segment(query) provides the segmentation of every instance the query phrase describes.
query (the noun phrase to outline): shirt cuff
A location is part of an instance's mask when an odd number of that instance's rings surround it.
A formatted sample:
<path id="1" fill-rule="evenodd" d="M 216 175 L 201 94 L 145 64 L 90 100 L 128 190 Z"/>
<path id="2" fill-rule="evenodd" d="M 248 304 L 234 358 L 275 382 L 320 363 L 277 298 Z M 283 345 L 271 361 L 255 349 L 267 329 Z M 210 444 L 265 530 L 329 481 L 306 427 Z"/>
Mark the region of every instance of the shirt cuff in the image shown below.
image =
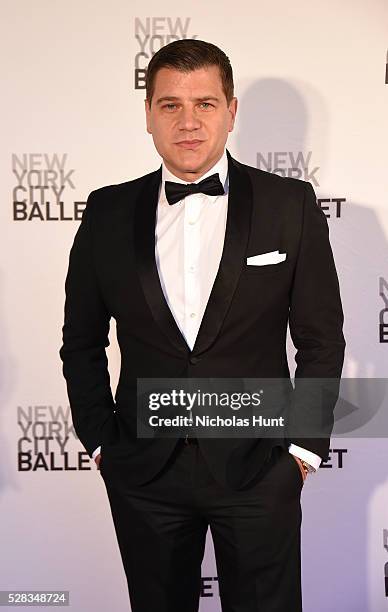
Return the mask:
<path id="1" fill-rule="evenodd" d="M 100 446 L 94 450 L 92 454 L 92 458 L 95 459 L 95 458 L 99 453 L 100 455 L 101 450 L 101 446 Z"/>
<path id="2" fill-rule="evenodd" d="M 321 464 L 322 458 L 318 455 L 306 449 L 295 444 L 291 443 L 289 447 L 289 452 L 296 456 L 300 459 L 306 461 L 310 465 L 317 470 Z"/>

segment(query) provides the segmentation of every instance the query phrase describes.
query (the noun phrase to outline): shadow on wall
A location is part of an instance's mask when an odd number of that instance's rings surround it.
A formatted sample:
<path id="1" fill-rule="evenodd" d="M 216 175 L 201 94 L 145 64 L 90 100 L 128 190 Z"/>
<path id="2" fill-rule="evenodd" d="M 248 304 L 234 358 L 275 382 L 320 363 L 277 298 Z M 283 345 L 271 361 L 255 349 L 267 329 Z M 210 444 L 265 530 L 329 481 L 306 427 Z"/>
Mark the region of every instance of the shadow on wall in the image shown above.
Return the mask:
<path id="1" fill-rule="evenodd" d="M 244 88 L 244 81 L 238 81 L 244 93 L 239 99 L 235 132 L 234 137 L 238 153 L 237 158 L 244 163 L 259 167 L 257 160 L 257 153 L 277 152 L 294 153 L 298 151 L 305 153 L 310 149 L 310 125 L 313 130 L 314 151 L 312 153 L 311 164 L 324 168 L 326 164 L 328 131 L 328 122 L 327 111 L 322 96 L 307 83 L 298 81 L 291 83 L 280 79 L 266 78 L 249 84 L 248 88 Z M 289 155 L 285 160 L 290 161 Z"/>
<path id="2" fill-rule="evenodd" d="M 280 153 L 281 167 L 284 172 L 296 176 L 297 172 L 292 173 L 292 161 L 298 161 L 294 170 L 302 170 L 300 178 L 311 181 L 318 199 L 346 198 L 340 206 L 339 217 L 336 203 L 322 204 L 328 219 L 330 238 L 338 273 L 345 318 L 344 333 L 347 343 L 343 377 L 374 378 L 387 376 L 386 370 L 379 354 L 379 314 L 385 305 L 379 294 L 379 278 L 383 276 L 388 283 L 387 255 L 388 245 L 384 230 L 373 206 L 373 202 L 366 203 L 351 201 L 347 192 L 332 192 L 325 185 L 326 167 L 335 163 L 328 155 L 328 144 L 330 132 L 329 116 L 322 96 L 305 82 L 295 81 L 291 84 L 283 80 L 269 78 L 259 80 L 245 89 L 243 82 L 241 88 L 245 92 L 239 99 L 236 127 L 232 137 L 237 160 L 267 170 L 263 165 L 263 159 L 274 162 L 274 152 Z M 341 185 L 348 183 L 351 190 L 353 177 L 341 177 Z M 307 160 L 308 168 L 303 172 L 303 164 Z"/>

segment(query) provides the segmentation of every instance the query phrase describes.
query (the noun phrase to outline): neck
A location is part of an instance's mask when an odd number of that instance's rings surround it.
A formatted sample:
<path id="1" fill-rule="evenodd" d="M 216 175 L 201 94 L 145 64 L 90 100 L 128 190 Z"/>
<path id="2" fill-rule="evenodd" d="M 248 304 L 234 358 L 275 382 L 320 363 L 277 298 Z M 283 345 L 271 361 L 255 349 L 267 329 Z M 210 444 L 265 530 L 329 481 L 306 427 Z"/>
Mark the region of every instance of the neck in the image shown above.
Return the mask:
<path id="1" fill-rule="evenodd" d="M 220 156 L 214 161 L 209 162 L 205 167 L 198 170 L 180 170 L 173 167 L 164 159 L 164 163 L 167 169 L 176 177 L 187 182 L 194 182 L 201 178 L 205 174 L 223 157 L 223 151 Z"/>

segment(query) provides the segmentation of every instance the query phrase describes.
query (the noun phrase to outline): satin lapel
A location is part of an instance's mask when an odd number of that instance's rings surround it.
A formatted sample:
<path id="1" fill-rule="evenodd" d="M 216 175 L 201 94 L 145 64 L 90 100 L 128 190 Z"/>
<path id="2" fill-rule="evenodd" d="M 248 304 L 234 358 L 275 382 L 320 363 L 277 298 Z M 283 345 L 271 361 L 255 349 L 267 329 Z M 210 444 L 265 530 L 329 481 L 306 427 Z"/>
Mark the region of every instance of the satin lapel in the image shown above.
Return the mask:
<path id="1" fill-rule="evenodd" d="M 161 179 L 161 167 L 154 172 L 146 182 L 137 199 L 134 222 L 134 243 L 136 262 L 136 267 L 146 300 L 155 320 L 172 345 L 179 351 L 187 353 L 190 349 L 179 329 L 165 298 L 161 285 L 155 258 L 155 243 L 156 213 L 158 200 L 159 186 Z"/>
<path id="2" fill-rule="evenodd" d="M 232 300 L 244 264 L 248 242 L 251 220 L 253 198 L 251 180 L 246 170 L 231 157 L 227 150 L 229 181 L 228 209 L 223 252 L 219 267 L 200 327 L 193 350 L 193 354 L 199 354 L 209 348 L 216 338 L 220 330 Z"/>
<path id="3" fill-rule="evenodd" d="M 232 300 L 246 256 L 250 227 L 252 207 L 252 188 L 250 178 L 244 168 L 235 161 L 227 150 L 229 182 L 228 208 L 223 251 L 218 271 L 209 298 L 192 353 L 199 354 L 206 350 L 217 337 Z M 171 343 L 177 350 L 187 353 L 190 349 L 175 320 L 164 296 L 160 281 L 155 258 L 155 228 L 159 186 L 161 179 L 161 166 L 146 182 L 137 199 L 134 224 L 134 239 L 136 266 L 145 297 L 155 320 Z"/>

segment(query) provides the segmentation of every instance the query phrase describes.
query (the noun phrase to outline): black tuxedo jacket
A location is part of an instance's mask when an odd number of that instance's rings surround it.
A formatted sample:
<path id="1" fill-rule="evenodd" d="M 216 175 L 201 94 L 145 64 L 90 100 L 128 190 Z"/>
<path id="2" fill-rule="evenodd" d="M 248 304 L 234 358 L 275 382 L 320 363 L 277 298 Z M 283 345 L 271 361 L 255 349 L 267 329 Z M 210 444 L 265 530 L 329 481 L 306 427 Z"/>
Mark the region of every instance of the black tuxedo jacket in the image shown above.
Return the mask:
<path id="1" fill-rule="evenodd" d="M 275 175 L 238 162 L 228 152 L 229 196 L 224 248 L 218 271 L 193 349 L 189 348 L 177 325 L 164 297 L 155 260 L 155 226 L 161 168 L 135 180 L 100 188 L 90 193 L 70 254 L 65 287 L 66 293 L 63 341 L 60 351 L 75 431 L 89 455 L 101 444 L 101 459 L 104 470 L 124 470 L 128 482 L 141 484 L 152 478 L 164 464 L 178 441 L 173 438 L 137 439 L 136 418 L 136 378 L 221 377 L 267 377 L 290 378 L 286 352 L 287 324 L 297 351 L 295 381 L 316 377 L 340 379 L 344 359 L 343 315 L 337 274 L 330 244 L 327 219 L 319 207 L 311 183 Z M 204 438 L 198 441 L 216 480 L 237 490 L 247 484 L 261 469 L 276 444 L 286 447 L 293 442 L 327 459 L 330 439 L 329 435 L 323 437 L 255 438 L 228 439 Z M 115 318 L 121 357 L 121 369 L 116 394 L 112 396 L 105 349 L 108 345 L 109 321 Z M 305 412 L 308 419 L 314 419 L 315 402 L 296 384 L 292 399 L 293 414 Z M 249 266 L 246 257 L 275 250 L 288 254 L 286 259 L 275 265 Z M 338 394 L 333 393 L 325 405 L 326 416 L 332 417 Z"/>

